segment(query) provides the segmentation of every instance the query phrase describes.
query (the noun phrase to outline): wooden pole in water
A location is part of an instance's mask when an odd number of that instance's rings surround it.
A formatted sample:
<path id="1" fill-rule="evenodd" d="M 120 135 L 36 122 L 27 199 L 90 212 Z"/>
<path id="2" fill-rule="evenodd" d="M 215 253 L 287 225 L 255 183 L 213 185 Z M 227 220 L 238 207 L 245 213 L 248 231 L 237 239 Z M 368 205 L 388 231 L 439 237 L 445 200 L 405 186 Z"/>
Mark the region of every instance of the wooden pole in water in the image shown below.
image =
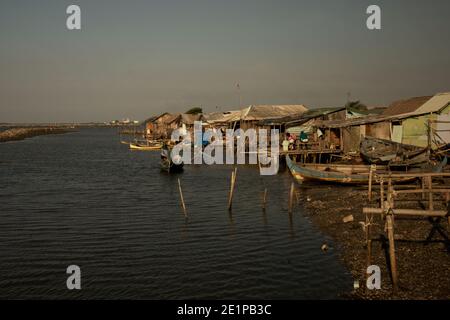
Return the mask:
<path id="1" fill-rule="evenodd" d="M 292 213 L 294 198 L 295 187 L 293 181 L 291 184 L 289 196 L 288 208 L 288 212 L 291 213 Z"/>
<path id="2" fill-rule="evenodd" d="M 232 173 L 231 176 L 231 182 L 229 195 L 228 206 L 228 210 L 230 210 L 231 212 L 232 206 L 232 202 L 234 190 L 235 183 L 236 179 L 237 171 L 237 166 Z"/>
<path id="3" fill-rule="evenodd" d="M 181 185 L 180 179 L 178 177 L 178 184 L 180 196 L 181 203 L 185 217 L 187 218 L 187 212 L 185 204 L 182 190 Z"/>
<path id="4" fill-rule="evenodd" d="M 263 198 L 263 208 L 265 211 L 266 207 L 267 193 L 267 188 L 265 188 Z"/>

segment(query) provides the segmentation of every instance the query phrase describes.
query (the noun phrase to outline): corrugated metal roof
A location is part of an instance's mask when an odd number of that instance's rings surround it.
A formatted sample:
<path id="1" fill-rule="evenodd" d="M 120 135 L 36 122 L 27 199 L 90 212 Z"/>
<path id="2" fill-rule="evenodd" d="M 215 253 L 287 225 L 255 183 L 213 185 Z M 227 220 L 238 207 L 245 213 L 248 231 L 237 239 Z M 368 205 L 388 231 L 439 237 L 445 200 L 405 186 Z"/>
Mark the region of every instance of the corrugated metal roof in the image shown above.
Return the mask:
<path id="1" fill-rule="evenodd" d="M 440 111 L 444 108 L 450 104 L 450 93 L 439 93 L 434 96 L 418 108 L 414 113 L 416 114 L 435 113 Z"/>

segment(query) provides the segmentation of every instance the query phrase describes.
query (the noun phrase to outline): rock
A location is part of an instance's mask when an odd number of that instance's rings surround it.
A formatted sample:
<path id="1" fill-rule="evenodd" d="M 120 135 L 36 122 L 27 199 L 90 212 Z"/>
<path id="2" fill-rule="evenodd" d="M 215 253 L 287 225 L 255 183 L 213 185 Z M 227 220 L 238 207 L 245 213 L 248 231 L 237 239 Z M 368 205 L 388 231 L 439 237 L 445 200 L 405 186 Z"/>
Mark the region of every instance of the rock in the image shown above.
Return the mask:
<path id="1" fill-rule="evenodd" d="M 343 219 L 344 224 L 345 223 L 352 222 L 354 221 L 354 219 L 353 215 L 347 215 L 349 216 L 345 216 Z"/>

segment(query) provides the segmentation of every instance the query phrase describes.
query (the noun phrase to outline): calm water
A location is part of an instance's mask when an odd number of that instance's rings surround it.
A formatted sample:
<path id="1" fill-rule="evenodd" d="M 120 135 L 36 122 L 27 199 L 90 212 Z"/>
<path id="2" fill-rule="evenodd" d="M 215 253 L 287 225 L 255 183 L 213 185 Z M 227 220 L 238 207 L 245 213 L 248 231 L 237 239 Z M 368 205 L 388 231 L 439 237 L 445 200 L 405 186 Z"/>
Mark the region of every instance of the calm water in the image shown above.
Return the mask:
<path id="1" fill-rule="evenodd" d="M 37 137 L 19 142 L 0 144 L 0 298 L 104 298 L 123 299 L 136 298 L 155 299 L 222 298 L 291 299 L 334 298 L 351 287 L 351 277 L 338 260 L 334 248 L 324 254 L 320 249 L 325 240 L 332 245 L 303 215 L 301 205 L 290 220 L 285 206 L 291 178 L 287 172 L 271 177 L 260 177 L 256 166 L 239 166 L 233 215 L 226 210 L 231 166 L 187 166 L 181 175 L 169 175 L 159 171 L 159 152 L 130 152 L 126 145 L 119 144 L 115 129 L 87 129 L 75 133 Z M 82 272 L 82 291 L 69 291 L 66 287 L 66 267 L 72 264 L 80 265 Z M 189 217 L 188 222 L 184 219 L 179 202 L 177 178 L 181 179 Z M 268 207 L 265 214 L 260 207 L 263 189 L 268 188 Z"/>

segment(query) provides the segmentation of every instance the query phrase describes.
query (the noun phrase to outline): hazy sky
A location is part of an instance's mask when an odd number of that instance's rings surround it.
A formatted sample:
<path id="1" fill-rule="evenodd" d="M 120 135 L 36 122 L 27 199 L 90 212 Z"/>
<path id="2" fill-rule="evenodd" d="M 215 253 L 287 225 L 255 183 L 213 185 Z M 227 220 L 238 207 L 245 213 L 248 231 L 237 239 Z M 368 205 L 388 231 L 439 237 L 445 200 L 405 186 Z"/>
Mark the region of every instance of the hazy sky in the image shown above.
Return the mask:
<path id="1" fill-rule="evenodd" d="M 243 104 L 305 104 L 309 107 L 342 106 L 345 102 L 347 93 L 369 105 L 383 105 L 400 98 L 450 91 L 450 1 L 378 0 L 310 0 L 306 1 L 260 0 L 181 1 L 107 0 L 0 0 L 0 122 L 103 121 L 128 117 L 140 120 L 164 111 L 185 111 L 191 106 L 202 106 L 205 111 L 236 109 L 240 102 L 235 84 L 240 83 Z M 366 9 L 372 3 L 382 7 L 382 31 L 369 31 L 366 27 Z M 71 4 L 80 5 L 82 12 L 82 31 L 66 30 L 66 7 Z"/>

